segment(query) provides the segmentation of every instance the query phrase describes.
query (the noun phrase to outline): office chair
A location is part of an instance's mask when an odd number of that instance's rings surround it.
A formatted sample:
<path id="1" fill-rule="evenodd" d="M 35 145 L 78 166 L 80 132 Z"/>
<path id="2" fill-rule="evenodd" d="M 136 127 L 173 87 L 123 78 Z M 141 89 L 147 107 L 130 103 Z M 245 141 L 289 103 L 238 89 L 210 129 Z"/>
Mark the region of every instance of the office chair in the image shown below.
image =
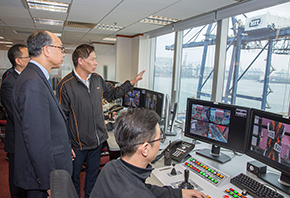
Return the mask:
<path id="1" fill-rule="evenodd" d="M 50 182 L 51 198 L 78 198 L 78 195 L 72 181 L 70 174 L 65 170 L 55 170 L 50 173 Z"/>

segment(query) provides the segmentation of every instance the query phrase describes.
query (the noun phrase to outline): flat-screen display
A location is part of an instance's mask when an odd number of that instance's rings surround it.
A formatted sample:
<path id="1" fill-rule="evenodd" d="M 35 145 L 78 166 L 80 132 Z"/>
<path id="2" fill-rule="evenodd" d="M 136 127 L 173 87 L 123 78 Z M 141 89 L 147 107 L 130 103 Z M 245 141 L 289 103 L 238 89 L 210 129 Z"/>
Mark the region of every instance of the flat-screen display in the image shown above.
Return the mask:
<path id="1" fill-rule="evenodd" d="M 218 147 L 222 147 L 230 149 L 238 152 L 245 153 L 246 147 L 248 128 L 250 108 L 244 107 L 227 104 L 188 98 L 187 103 L 186 115 L 186 119 L 185 136 L 208 143 Z M 220 155 L 219 151 L 215 155 Z"/>
<path id="2" fill-rule="evenodd" d="M 123 103 L 122 105 L 126 107 L 131 107 L 135 108 L 144 107 L 144 95 L 145 91 L 144 89 L 134 88 L 126 94 L 123 98 Z"/>
<path id="3" fill-rule="evenodd" d="M 164 94 L 157 92 L 149 90 L 146 90 L 146 95 L 145 108 L 148 109 L 155 111 L 161 118 L 163 108 Z"/>
<path id="4" fill-rule="evenodd" d="M 281 115 L 255 109 L 251 109 L 251 119 L 250 134 L 248 144 L 248 148 L 246 152 L 249 156 L 262 162 L 280 171 L 286 177 L 288 177 L 288 182 L 290 186 L 290 121 L 289 118 L 286 118 Z M 288 194 L 290 191 L 290 187 L 288 189 Z M 276 182 L 277 181 L 272 181 L 269 183 Z"/>

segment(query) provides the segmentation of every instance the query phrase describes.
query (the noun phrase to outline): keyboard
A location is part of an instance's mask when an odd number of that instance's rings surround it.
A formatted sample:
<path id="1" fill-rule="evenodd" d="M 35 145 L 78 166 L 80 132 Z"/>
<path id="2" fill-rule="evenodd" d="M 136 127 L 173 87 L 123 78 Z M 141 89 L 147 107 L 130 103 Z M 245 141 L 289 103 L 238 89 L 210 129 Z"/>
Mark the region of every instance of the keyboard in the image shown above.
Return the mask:
<path id="1" fill-rule="evenodd" d="M 284 198 L 284 196 L 280 194 L 261 183 L 242 173 L 234 177 L 229 182 L 241 189 L 247 191 L 247 193 L 255 198 L 259 198 L 263 197 L 268 198 Z"/>

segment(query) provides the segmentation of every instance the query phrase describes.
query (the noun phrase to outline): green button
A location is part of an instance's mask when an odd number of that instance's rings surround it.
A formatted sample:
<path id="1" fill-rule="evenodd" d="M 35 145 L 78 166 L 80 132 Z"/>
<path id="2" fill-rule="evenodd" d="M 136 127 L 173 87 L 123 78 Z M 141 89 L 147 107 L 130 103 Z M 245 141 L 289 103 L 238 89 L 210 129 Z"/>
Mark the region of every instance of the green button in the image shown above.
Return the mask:
<path id="1" fill-rule="evenodd" d="M 237 198 L 238 196 L 237 195 L 233 195 L 233 197 Z"/>
<path id="2" fill-rule="evenodd" d="M 214 183 L 215 180 L 212 178 L 211 179 Z"/>
<path id="3" fill-rule="evenodd" d="M 214 183 L 218 183 L 219 182 L 215 180 Z"/>
<path id="4" fill-rule="evenodd" d="M 201 175 L 205 176 L 207 174 L 204 173 Z"/>
<path id="5" fill-rule="evenodd" d="M 233 192 L 229 192 L 230 196 L 231 195 L 235 194 Z"/>
<path id="6" fill-rule="evenodd" d="M 212 179 L 210 176 L 207 178 L 211 180 Z"/>
<path id="7" fill-rule="evenodd" d="M 236 195 L 238 193 L 235 189 L 234 192 Z"/>
<path id="8" fill-rule="evenodd" d="M 187 164 L 187 166 L 190 166 L 190 164 Z"/>
<path id="9" fill-rule="evenodd" d="M 190 161 L 193 161 L 193 158 L 191 158 Z"/>
<path id="10" fill-rule="evenodd" d="M 208 171 L 211 171 L 210 167 L 209 169 L 208 167 Z"/>
<path id="11" fill-rule="evenodd" d="M 199 173 L 202 174 L 202 172 Z"/>
<path id="12" fill-rule="evenodd" d="M 201 167 L 204 165 L 200 164 Z"/>
<path id="13" fill-rule="evenodd" d="M 211 172 L 214 172 L 212 169 Z"/>

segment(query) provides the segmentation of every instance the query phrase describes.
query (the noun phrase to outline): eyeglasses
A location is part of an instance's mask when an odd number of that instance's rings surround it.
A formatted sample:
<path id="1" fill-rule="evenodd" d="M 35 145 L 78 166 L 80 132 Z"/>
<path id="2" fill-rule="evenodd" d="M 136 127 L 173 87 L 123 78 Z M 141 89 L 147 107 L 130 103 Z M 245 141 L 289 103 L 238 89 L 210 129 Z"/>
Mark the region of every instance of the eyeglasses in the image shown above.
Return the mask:
<path id="1" fill-rule="evenodd" d="M 31 58 L 28 56 L 26 57 L 17 57 L 21 59 L 24 58 Z"/>
<path id="2" fill-rule="evenodd" d="M 162 132 L 160 135 L 160 138 L 158 139 L 147 141 L 147 143 L 152 143 L 157 141 L 161 141 L 159 142 L 163 143 L 165 142 L 165 136 Z M 143 142 L 139 143 L 133 144 L 133 146 L 144 144 L 146 142 Z"/>
<path id="3" fill-rule="evenodd" d="M 62 46 L 48 45 L 46 46 L 53 47 L 61 49 L 61 52 L 64 53 L 65 53 L 65 48 L 66 47 Z"/>

